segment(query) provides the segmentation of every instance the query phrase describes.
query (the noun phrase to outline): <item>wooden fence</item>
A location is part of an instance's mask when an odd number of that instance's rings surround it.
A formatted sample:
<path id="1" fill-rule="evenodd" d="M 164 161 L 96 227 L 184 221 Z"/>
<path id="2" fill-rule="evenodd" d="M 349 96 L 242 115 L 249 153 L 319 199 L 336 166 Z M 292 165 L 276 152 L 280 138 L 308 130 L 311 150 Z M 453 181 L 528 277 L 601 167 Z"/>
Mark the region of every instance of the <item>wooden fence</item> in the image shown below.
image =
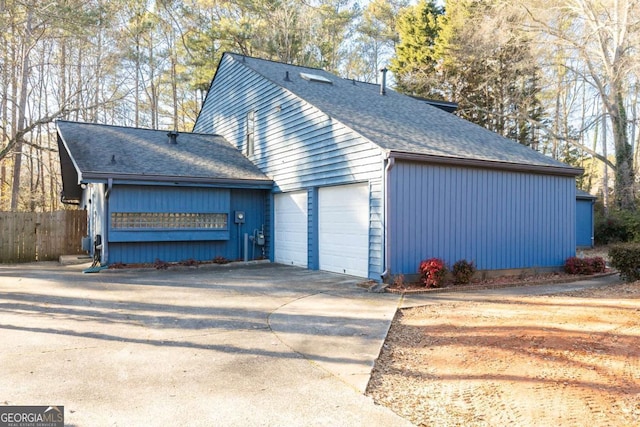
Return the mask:
<path id="1" fill-rule="evenodd" d="M 83 254 L 82 247 L 82 237 L 87 234 L 87 213 L 83 210 L 66 210 L 62 211 L 40 213 L 36 212 L 0 212 L 0 263 L 13 263 L 52 260 L 57 260 L 62 255 Z"/>

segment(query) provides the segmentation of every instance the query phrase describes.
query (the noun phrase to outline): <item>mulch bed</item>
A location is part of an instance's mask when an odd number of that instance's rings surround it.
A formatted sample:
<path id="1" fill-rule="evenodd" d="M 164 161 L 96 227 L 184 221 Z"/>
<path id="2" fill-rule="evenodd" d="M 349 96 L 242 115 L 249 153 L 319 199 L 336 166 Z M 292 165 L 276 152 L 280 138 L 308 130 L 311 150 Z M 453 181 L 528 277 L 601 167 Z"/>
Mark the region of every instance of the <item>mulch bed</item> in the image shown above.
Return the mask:
<path id="1" fill-rule="evenodd" d="M 465 285 L 457 285 L 450 283 L 442 287 L 434 288 L 428 288 L 419 283 L 404 283 L 403 285 L 393 284 L 387 287 L 386 291 L 392 293 L 408 294 L 440 292 L 447 292 L 471 290 L 496 289 L 509 287 L 541 285 L 566 283 L 618 274 L 616 270 L 608 269 L 603 273 L 589 275 L 573 275 L 561 272 L 521 277 L 519 276 L 506 276 L 474 281 Z"/>

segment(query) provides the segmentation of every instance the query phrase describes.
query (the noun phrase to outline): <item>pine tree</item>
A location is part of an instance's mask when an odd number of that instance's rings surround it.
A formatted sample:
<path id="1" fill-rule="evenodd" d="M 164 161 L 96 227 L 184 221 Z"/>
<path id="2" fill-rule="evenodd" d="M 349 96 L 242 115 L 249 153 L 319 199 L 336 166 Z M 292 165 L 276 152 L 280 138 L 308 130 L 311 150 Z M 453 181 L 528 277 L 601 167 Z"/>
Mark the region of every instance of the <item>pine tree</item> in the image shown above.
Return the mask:
<path id="1" fill-rule="evenodd" d="M 541 120 L 541 108 L 539 98 L 539 69 L 530 49 L 530 42 L 522 32 L 514 30 L 511 23 L 517 20 L 512 10 L 493 0 L 476 1 L 464 0 L 450 0 L 436 43 L 437 77 L 440 88 L 447 98 L 454 100 L 459 104 L 458 114 L 463 117 L 493 131 L 515 140 L 524 145 L 536 145 L 537 134 L 534 124 Z"/>
<path id="2" fill-rule="evenodd" d="M 422 0 L 415 5 L 410 6 L 402 10 L 397 22 L 397 29 L 400 41 L 396 46 L 396 54 L 391 63 L 390 70 L 394 73 L 397 90 L 415 96 L 428 97 L 438 96 L 438 91 L 434 84 L 435 80 L 435 70 L 437 63 L 435 53 L 435 42 L 440 29 L 440 20 L 443 14 L 443 9 L 432 0 Z"/>

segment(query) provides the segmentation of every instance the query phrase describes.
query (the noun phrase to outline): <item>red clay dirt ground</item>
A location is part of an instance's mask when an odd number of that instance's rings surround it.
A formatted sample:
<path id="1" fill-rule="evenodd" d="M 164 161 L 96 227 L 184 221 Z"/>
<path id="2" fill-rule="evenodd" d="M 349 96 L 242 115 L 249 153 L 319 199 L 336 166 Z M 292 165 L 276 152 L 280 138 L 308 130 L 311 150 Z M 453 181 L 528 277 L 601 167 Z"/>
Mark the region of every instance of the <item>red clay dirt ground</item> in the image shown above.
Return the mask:
<path id="1" fill-rule="evenodd" d="M 458 300 L 398 311 L 373 372 L 367 392 L 378 404 L 385 406 L 419 426 L 640 426 L 640 282 L 557 295 L 522 297 L 489 297 L 485 300 L 465 301 Z"/>

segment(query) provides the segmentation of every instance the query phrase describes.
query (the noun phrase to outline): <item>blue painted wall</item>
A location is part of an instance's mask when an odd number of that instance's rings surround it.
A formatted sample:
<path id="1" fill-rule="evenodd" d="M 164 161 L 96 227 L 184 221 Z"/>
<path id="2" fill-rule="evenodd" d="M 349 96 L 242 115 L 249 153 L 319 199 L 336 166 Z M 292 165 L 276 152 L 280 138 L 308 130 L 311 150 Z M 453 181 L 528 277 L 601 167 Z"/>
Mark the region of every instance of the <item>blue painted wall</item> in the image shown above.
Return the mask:
<path id="1" fill-rule="evenodd" d="M 234 211 L 243 211 L 246 215 L 246 223 L 239 226 L 233 223 L 233 217 L 230 225 L 232 228 L 230 235 L 229 246 L 229 259 L 234 259 L 235 251 L 240 249 L 239 245 L 243 242 L 245 232 L 251 236 L 255 236 L 256 232 L 260 231 L 264 228 L 266 240 L 264 247 L 264 255 L 268 260 L 270 252 L 268 250 L 270 242 L 268 231 L 270 227 L 269 211 L 270 207 L 270 192 L 263 190 L 245 190 L 235 189 L 231 191 L 231 202 L 230 207 L 232 215 Z M 250 248 L 248 254 L 250 259 L 263 259 L 262 254 L 262 247 L 253 244 L 253 240 L 250 238 L 249 243 Z M 240 241 L 239 243 L 237 237 L 240 234 Z"/>
<path id="2" fill-rule="evenodd" d="M 382 224 L 380 219 L 382 214 L 382 153 L 380 148 L 360 135 L 285 89 L 261 76 L 226 54 L 221 62 L 204 105 L 194 128 L 194 132 L 219 134 L 245 153 L 246 114 L 250 111 L 255 111 L 254 155 L 249 157 L 261 170 L 275 182 L 275 192 L 307 190 L 309 203 L 309 268 L 318 268 L 317 209 L 317 188 L 324 186 L 346 184 L 356 182 L 368 182 L 376 191 L 372 192 L 370 211 L 372 219 L 370 223 L 369 265 L 370 277 L 378 279 L 382 271 Z M 323 84 L 305 82 L 301 84 Z"/>
<path id="3" fill-rule="evenodd" d="M 230 213 L 230 189 L 186 187 L 116 185 L 112 190 L 109 201 L 110 215 L 114 213 L 138 213 L 142 212 L 161 213 Z M 224 230 L 187 230 L 183 229 L 139 230 L 123 230 L 113 229 L 110 223 L 109 242 L 174 241 L 229 240 L 230 227 Z M 230 216 L 230 222 L 234 218 Z"/>
<path id="4" fill-rule="evenodd" d="M 436 256 L 451 264 L 460 259 L 473 260 L 479 270 L 517 269 L 531 267 L 557 267 L 563 265 L 565 259 L 575 254 L 575 178 L 435 165 L 398 161 L 392 171 L 391 184 L 391 273 L 416 274 L 420 260 Z"/>
<path id="5" fill-rule="evenodd" d="M 583 197 L 577 196 L 576 201 L 576 247 L 589 248 L 593 247 L 594 215 L 593 204 L 595 200 L 595 197 Z"/>
<path id="6" fill-rule="evenodd" d="M 318 187 L 313 187 L 307 192 L 308 236 L 309 241 L 308 250 L 308 267 L 315 270 L 319 269 L 319 220 Z"/>
<path id="7" fill-rule="evenodd" d="M 109 264 L 121 262 L 126 264 L 139 263 L 151 263 L 158 259 L 168 262 L 175 262 L 190 259 L 206 261 L 219 256 L 232 260 L 243 259 L 244 232 L 250 235 L 266 226 L 269 192 L 264 190 L 232 189 L 135 185 L 114 185 L 109 198 L 109 212 L 161 212 L 184 213 L 228 213 L 228 226 L 226 230 L 154 230 L 150 231 L 122 230 L 114 230 L 109 222 L 108 238 Z M 263 255 L 260 247 L 254 248 L 250 239 L 248 256 L 252 259 L 258 259 Z M 234 211 L 244 211 L 246 216 L 246 224 L 238 225 L 234 223 Z"/>

